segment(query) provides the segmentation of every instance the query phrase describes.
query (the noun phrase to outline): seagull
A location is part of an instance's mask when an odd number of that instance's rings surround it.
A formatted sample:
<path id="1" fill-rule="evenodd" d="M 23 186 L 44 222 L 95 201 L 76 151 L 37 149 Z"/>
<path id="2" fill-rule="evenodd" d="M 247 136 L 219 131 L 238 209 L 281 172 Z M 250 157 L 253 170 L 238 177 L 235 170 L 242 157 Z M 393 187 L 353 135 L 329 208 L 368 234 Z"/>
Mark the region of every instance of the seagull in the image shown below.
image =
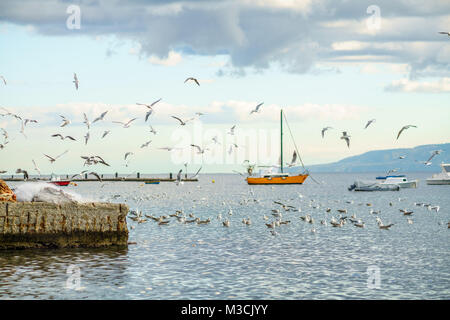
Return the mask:
<path id="1" fill-rule="evenodd" d="M 450 32 L 438 32 L 441 34 L 445 34 L 449 36 L 450 38 Z"/>
<path id="2" fill-rule="evenodd" d="M 6 79 L 2 76 L 0 74 L 0 77 L 3 81 L 6 86 L 7 84 Z"/>
<path id="3" fill-rule="evenodd" d="M 154 134 L 155 136 L 157 133 L 155 129 L 154 131 L 154 129 L 150 124 L 150 132 Z"/>
<path id="4" fill-rule="evenodd" d="M 203 150 L 200 146 L 192 144 L 189 146 L 191 146 L 197 149 L 197 151 L 198 149 L 197 154 L 203 154 L 206 150 L 210 150 L 205 148 Z"/>
<path id="5" fill-rule="evenodd" d="M 167 147 L 161 147 L 163 148 L 159 148 L 157 149 L 165 150 L 169 151 L 170 153 L 170 151 L 182 149 L 182 148 Z"/>
<path id="6" fill-rule="evenodd" d="M 182 126 L 186 125 L 188 121 L 194 120 L 194 118 L 189 119 L 184 121 L 177 117 L 173 116 L 170 116 L 173 118 L 178 120 Z"/>
<path id="7" fill-rule="evenodd" d="M 49 158 L 50 163 L 54 163 L 57 159 L 68 152 L 68 150 L 66 150 L 66 151 L 59 155 L 55 157 L 51 157 L 51 156 L 44 154 L 44 157 L 45 155 L 48 159 Z"/>
<path id="8" fill-rule="evenodd" d="M 417 128 L 417 126 L 413 125 L 405 125 L 407 126 L 403 126 L 399 132 L 398 131 L 397 139 L 397 141 L 403 131 L 412 127 Z"/>
<path id="9" fill-rule="evenodd" d="M 407 157 L 405 156 L 399 156 L 398 159 L 405 159 Z"/>
<path id="10" fill-rule="evenodd" d="M 72 140 L 72 141 L 76 141 L 76 139 L 70 136 L 66 136 L 64 137 L 63 135 L 59 134 L 54 134 L 50 136 L 53 137 L 58 137 L 62 140 L 67 139 L 65 138 Z"/>
<path id="11" fill-rule="evenodd" d="M 229 130 L 228 134 L 233 135 L 234 135 L 234 131 L 236 126 L 235 124 L 232 128 L 231 126 L 230 132 Z"/>
<path id="12" fill-rule="evenodd" d="M 25 119 L 24 122 L 24 126 L 28 125 L 26 124 L 29 123 L 38 123 L 38 121 L 37 120 L 29 119 Z"/>
<path id="13" fill-rule="evenodd" d="M 350 142 L 350 139 L 348 139 L 352 136 L 348 136 L 346 131 L 345 131 L 341 134 L 343 134 L 341 137 L 342 140 L 343 138 L 346 142 L 349 149 Z"/>
<path id="14" fill-rule="evenodd" d="M 124 160 L 126 160 L 128 156 L 133 155 L 135 154 L 132 152 L 127 152 L 124 157 Z"/>
<path id="15" fill-rule="evenodd" d="M 39 174 L 40 176 L 41 174 L 40 169 L 38 168 L 33 158 L 32 160 L 34 167 L 34 168 Z"/>
<path id="16" fill-rule="evenodd" d="M 202 168 L 201 166 L 196 173 L 194 173 L 196 174 L 189 178 L 192 179 L 193 179 L 197 177 Z"/>
<path id="17" fill-rule="evenodd" d="M 324 137 L 325 131 L 330 130 L 328 129 L 333 129 L 333 128 L 328 126 L 328 127 L 323 128 L 321 132 L 322 136 L 323 139 Z"/>
<path id="18" fill-rule="evenodd" d="M 431 152 L 433 153 L 432 154 L 428 160 L 424 162 L 423 163 L 428 166 L 432 164 L 431 159 L 435 156 L 441 153 L 443 151 L 441 150 L 435 150 Z"/>
<path id="19" fill-rule="evenodd" d="M 143 148 L 148 146 L 152 141 L 153 140 L 149 140 L 149 141 L 143 144 L 142 144 L 140 148 Z"/>
<path id="20" fill-rule="evenodd" d="M 192 77 L 190 77 L 188 78 L 183 82 L 185 83 L 190 80 L 195 82 L 199 87 L 200 85 L 197 79 Z"/>
<path id="21" fill-rule="evenodd" d="M 88 119 L 86 114 L 84 113 L 83 112 L 84 119 L 83 123 L 85 123 L 89 131 L 90 127 L 90 123 Z"/>
<path id="22" fill-rule="evenodd" d="M 368 126 L 376 121 L 376 119 L 372 119 L 368 121 L 364 129 L 367 129 Z"/>
<path id="23" fill-rule="evenodd" d="M 61 117 L 63 122 L 60 126 L 61 127 L 63 127 L 71 123 L 71 121 L 63 116 L 61 114 L 60 117 Z"/>
<path id="24" fill-rule="evenodd" d="M 76 73 L 74 73 L 74 81 L 73 81 L 75 85 L 76 89 L 77 91 L 78 89 L 78 87 L 79 81 L 77 77 Z"/>
<path id="25" fill-rule="evenodd" d="M 108 133 L 109 135 L 110 131 L 108 130 L 106 132 L 105 130 L 102 136 L 103 139 Z"/>
<path id="26" fill-rule="evenodd" d="M 92 124 L 96 122 L 97 121 L 104 120 L 104 118 L 108 111 L 103 112 L 99 117 L 97 117 L 94 121 L 93 119 Z"/>
<path id="27" fill-rule="evenodd" d="M 126 122 L 113 121 L 113 123 L 118 123 L 123 125 L 123 128 L 129 128 L 132 121 L 136 120 L 138 118 L 134 118 L 132 119 L 125 123 Z"/>
<path id="28" fill-rule="evenodd" d="M 287 165 L 290 167 L 294 166 L 297 159 L 297 154 L 295 150 L 294 149 L 293 157 L 290 164 Z"/>
<path id="29" fill-rule="evenodd" d="M 89 130 L 84 137 L 85 139 L 85 144 L 86 146 L 90 137 L 90 135 Z"/>
<path id="30" fill-rule="evenodd" d="M 258 113 L 260 108 L 264 103 L 265 102 L 258 104 L 255 108 L 255 109 L 250 112 L 250 115 L 254 113 Z"/>
<path id="31" fill-rule="evenodd" d="M 177 175 L 176 181 L 175 181 L 177 185 L 178 185 L 182 184 L 181 177 L 182 169 L 180 169 Z"/>
<path id="32" fill-rule="evenodd" d="M 218 136 L 217 135 L 213 137 L 212 140 L 215 144 L 220 144 L 218 141 Z"/>

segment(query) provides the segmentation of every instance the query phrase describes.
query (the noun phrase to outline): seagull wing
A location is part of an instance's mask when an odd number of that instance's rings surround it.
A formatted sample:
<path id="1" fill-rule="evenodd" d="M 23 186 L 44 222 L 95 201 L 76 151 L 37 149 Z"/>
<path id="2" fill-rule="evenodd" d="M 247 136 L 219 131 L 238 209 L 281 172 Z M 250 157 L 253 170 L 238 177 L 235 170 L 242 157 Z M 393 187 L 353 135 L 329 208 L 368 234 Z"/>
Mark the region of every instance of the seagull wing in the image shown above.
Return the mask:
<path id="1" fill-rule="evenodd" d="M 175 119 L 177 119 L 181 124 L 185 124 L 184 123 L 180 118 L 174 116 L 170 116 Z"/>
<path id="2" fill-rule="evenodd" d="M 199 172 L 201 171 L 202 167 L 200 167 L 197 172 L 196 172 L 194 176 L 191 177 L 191 179 L 192 179 L 198 176 Z"/>
<path id="3" fill-rule="evenodd" d="M 161 98 L 153 102 L 150 106 L 152 107 L 160 101 L 163 99 Z"/>

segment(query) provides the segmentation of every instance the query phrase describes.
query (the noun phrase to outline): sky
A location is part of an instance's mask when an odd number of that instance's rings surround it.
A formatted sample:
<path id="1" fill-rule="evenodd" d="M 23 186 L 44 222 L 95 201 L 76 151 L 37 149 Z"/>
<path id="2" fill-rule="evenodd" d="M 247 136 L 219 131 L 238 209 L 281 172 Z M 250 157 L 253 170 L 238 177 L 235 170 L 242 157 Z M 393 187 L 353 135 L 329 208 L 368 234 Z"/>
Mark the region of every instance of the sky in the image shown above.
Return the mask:
<path id="1" fill-rule="evenodd" d="M 285 0 L 159 1 L 96 1 L 12 1 L 0 1 L 0 74 L 7 84 L 0 82 L 0 156 L 0 169 L 12 174 L 18 167 L 34 173 L 33 159 L 42 173 L 73 173 L 88 169 L 101 173 L 159 173 L 176 172 L 188 162 L 190 171 L 221 172 L 243 171 L 243 160 L 262 165 L 277 164 L 280 154 L 280 109 L 284 111 L 293 137 L 284 123 L 284 161 L 290 162 L 295 143 L 306 166 L 335 161 L 372 150 L 412 147 L 419 145 L 450 142 L 450 36 L 438 32 L 450 30 L 450 1 L 315 1 Z M 98 165 L 86 167 L 81 156 L 101 155 L 111 166 Z M 91 121 L 106 111 L 105 118 L 88 127 L 84 124 L 83 112 Z M 146 122 L 147 107 L 135 103 L 150 104 L 160 99 Z M 22 122 L 7 112 L 38 121 L 28 122 L 21 133 Z M 350 135 L 350 149 L 340 137 L 344 130 Z M 404 131 L 397 141 L 397 132 L 407 124 L 418 126 Z M 74 137 L 75 141 L 50 136 L 57 133 Z M 72 121 L 69 125 L 60 128 L 62 115 Z M 55 157 L 69 150 L 52 164 L 44 154 Z M 113 121 L 125 122 L 134 118 L 128 129 Z M 172 116 L 190 120 L 183 127 Z M 201 155 L 191 144 L 195 144 L 207 150 Z M 189 76 L 198 79 L 200 86 L 191 81 L 184 82 Z M 79 81 L 79 89 L 72 83 L 75 72 Z M 328 126 L 332 127 L 322 138 L 321 129 Z M 365 125 L 370 119 L 376 119 L 366 130 Z M 249 114 L 261 102 L 259 112 Z M 84 137 L 88 131 L 90 136 L 86 145 Z M 170 152 L 160 148 L 180 148 Z M 234 135 L 229 134 L 231 126 L 235 126 Z M 150 125 L 157 131 L 156 135 L 150 132 Z M 151 140 L 147 147 L 140 146 Z"/>

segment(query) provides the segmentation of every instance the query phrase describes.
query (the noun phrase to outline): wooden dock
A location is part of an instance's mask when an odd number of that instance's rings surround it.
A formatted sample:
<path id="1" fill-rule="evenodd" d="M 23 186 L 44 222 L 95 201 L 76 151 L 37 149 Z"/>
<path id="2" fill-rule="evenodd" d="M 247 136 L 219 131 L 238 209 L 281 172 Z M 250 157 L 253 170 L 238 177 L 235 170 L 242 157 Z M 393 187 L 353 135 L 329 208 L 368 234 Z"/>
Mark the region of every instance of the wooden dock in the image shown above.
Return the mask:
<path id="1" fill-rule="evenodd" d="M 145 178 L 139 173 L 132 177 L 129 175 L 122 177 L 117 173 L 112 175 L 108 173 L 108 176 L 114 176 L 112 177 L 104 177 L 104 175 L 100 175 L 102 182 L 140 182 L 153 181 L 168 182 L 172 182 L 176 181 L 171 173 L 169 175 L 167 178 L 149 177 Z M 94 182 L 99 180 L 91 175 L 84 174 L 82 177 L 78 176 L 73 179 L 69 179 L 75 174 L 65 174 L 58 177 L 62 180 L 69 180 L 75 182 Z M 3 181 L 14 182 L 21 182 L 25 181 L 23 175 L 14 175 L 8 176 L 4 175 L 0 177 Z M 46 178 L 30 177 L 27 181 L 41 181 L 46 182 L 50 181 L 50 178 L 44 177 Z M 198 182 L 197 178 L 192 179 L 185 176 L 181 181 L 186 182 Z"/>

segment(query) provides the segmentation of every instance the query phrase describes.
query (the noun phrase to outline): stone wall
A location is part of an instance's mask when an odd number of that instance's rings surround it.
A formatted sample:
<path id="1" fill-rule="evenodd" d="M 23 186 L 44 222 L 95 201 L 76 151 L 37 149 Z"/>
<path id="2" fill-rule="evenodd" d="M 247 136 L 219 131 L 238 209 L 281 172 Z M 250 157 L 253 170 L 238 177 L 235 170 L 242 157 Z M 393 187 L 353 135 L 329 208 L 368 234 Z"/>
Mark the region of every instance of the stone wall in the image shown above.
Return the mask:
<path id="1" fill-rule="evenodd" d="M 114 245 L 126 246 L 128 242 L 128 230 L 126 220 L 126 216 L 129 210 L 128 206 L 123 204 L 101 203 L 85 203 L 81 204 L 73 203 L 57 204 L 42 202 L 0 202 L 0 249 L 40 248 L 47 247 L 98 247 Z"/>

